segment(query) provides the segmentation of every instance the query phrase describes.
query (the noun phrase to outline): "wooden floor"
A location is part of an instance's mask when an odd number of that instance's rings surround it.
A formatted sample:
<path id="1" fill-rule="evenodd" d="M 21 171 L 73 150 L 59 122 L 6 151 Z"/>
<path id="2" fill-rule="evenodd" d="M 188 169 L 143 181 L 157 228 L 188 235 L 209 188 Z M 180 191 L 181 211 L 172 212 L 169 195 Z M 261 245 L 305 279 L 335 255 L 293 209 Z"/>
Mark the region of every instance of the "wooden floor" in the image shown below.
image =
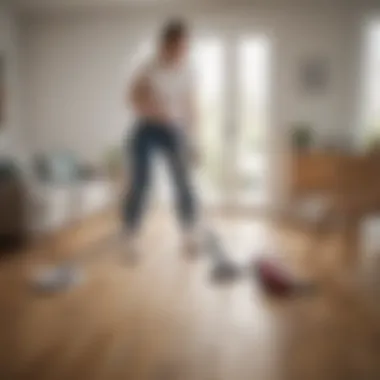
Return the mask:
<path id="1" fill-rule="evenodd" d="M 361 380 L 380 379 L 380 320 L 376 305 L 376 267 L 371 264 L 365 276 L 349 277 L 333 263 L 337 248 L 326 244 L 325 256 L 329 259 L 326 273 L 320 273 L 321 285 L 317 294 L 290 300 L 274 301 L 263 295 L 253 279 L 245 279 L 230 285 L 215 285 L 209 281 L 209 262 L 206 257 L 190 260 L 179 250 L 179 240 L 171 221 L 153 217 L 143 234 L 143 257 L 136 266 L 127 266 L 121 259 L 119 249 L 103 239 L 117 228 L 115 217 L 105 215 L 61 234 L 30 249 L 26 253 L 2 260 L 0 270 L 0 379 L 79 380 L 147 379 L 152 380 L 267 380 L 278 379 L 301 380 Z M 312 273 L 301 267 L 309 260 L 303 256 L 307 237 L 270 229 L 263 221 L 217 218 L 214 223 L 221 231 L 226 244 L 236 260 L 243 262 L 253 253 L 260 254 L 266 244 L 278 244 L 306 277 Z M 89 259 L 86 265 L 86 282 L 73 290 L 52 296 L 35 294 L 29 286 L 28 275 L 42 264 L 86 253 Z"/>

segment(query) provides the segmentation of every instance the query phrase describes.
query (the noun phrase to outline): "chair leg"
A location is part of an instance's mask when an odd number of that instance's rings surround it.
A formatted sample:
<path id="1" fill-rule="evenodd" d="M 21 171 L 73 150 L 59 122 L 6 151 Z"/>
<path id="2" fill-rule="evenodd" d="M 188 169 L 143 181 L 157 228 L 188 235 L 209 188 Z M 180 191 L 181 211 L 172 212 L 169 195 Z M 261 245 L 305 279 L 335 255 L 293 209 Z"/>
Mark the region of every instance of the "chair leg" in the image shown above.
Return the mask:
<path id="1" fill-rule="evenodd" d="M 342 258 L 343 264 L 350 267 L 354 266 L 358 263 L 360 256 L 360 219 L 357 215 L 352 215 L 344 219 L 342 226 L 342 231 L 341 235 L 342 243 Z"/>
<path id="2" fill-rule="evenodd" d="M 336 230 L 335 228 L 337 223 L 336 213 L 332 210 L 327 210 L 325 214 L 314 226 L 310 231 L 310 245 L 307 253 L 305 256 L 311 271 L 313 272 L 318 276 L 322 275 L 326 271 L 325 259 L 327 253 L 328 255 L 327 249 L 326 249 L 329 238 L 331 238 Z"/>

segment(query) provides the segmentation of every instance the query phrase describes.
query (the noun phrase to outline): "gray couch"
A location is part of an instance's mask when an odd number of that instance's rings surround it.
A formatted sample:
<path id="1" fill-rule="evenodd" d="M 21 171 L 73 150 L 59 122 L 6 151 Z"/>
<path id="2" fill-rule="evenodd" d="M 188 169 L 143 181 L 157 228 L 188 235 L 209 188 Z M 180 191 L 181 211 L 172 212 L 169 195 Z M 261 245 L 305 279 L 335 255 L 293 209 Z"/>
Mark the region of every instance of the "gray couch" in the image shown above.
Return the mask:
<path id="1" fill-rule="evenodd" d="M 27 199 L 25 186 L 22 177 L 21 172 L 13 161 L 8 159 L 0 159 L 0 246 L 1 251 L 18 246 L 26 240 L 27 234 L 27 225 L 26 221 L 27 207 Z"/>
<path id="2" fill-rule="evenodd" d="M 39 234 L 54 231 L 86 218 L 111 206 L 115 199 L 115 193 L 113 182 L 105 175 L 80 162 L 78 158 L 70 152 L 58 152 L 48 155 L 38 156 L 34 161 L 34 174 L 28 185 L 29 199 L 29 231 L 33 234 Z"/>

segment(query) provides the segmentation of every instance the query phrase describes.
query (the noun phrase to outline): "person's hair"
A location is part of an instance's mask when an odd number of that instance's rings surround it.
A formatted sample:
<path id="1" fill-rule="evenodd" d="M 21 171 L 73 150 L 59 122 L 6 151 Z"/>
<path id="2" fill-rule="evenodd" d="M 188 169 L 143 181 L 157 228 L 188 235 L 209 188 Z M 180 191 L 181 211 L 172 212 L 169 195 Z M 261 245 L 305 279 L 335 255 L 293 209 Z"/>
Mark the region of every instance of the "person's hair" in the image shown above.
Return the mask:
<path id="1" fill-rule="evenodd" d="M 165 46 L 170 45 L 179 41 L 187 37 L 188 33 L 188 28 L 186 23 L 182 20 L 178 19 L 173 19 L 175 20 L 171 20 L 165 24 L 162 30 L 161 35 L 161 43 Z"/>

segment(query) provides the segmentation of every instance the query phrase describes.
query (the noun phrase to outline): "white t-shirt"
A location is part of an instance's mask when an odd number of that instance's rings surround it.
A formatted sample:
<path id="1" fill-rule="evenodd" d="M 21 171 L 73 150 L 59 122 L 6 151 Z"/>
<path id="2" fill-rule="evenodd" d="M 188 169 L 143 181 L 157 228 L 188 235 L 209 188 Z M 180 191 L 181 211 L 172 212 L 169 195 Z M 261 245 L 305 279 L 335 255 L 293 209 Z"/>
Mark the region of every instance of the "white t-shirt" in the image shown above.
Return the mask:
<path id="1" fill-rule="evenodd" d="M 190 95 L 193 80 L 190 66 L 185 64 L 175 67 L 168 67 L 163 64 L 153 55 L 144 59 L 135 69 L 131 76 L 129 86 L 133 85 L 138 79 L 143 78 L 148 81 L 159 101 L 162 102 L 170 117 L 175 125 L 182 127 L 187 124 L 187 102 Z M 138 118 L 144 115 L 139 115 L 132 109 L 134 118 Z"/>

